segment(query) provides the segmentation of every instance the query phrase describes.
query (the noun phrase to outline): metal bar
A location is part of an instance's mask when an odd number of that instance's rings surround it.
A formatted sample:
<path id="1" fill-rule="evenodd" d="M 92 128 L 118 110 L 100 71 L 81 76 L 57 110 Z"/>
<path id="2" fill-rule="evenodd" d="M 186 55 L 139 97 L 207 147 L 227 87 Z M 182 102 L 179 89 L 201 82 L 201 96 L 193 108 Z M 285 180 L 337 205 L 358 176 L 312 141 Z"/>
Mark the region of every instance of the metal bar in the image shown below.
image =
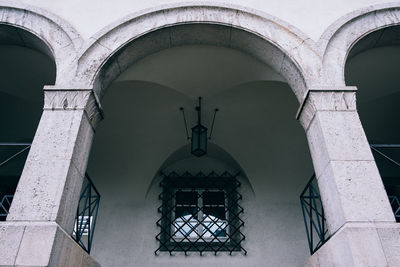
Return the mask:
<path id="1" fill-rule="evenodd" d="M 31 146 L 31 143 L 22 143 L 6 142 L 0 142 L 0 146 Z"/>
<path id="2" fill-rule="evenodd" d="M 4 161 L 0 163 L 0 167 L 1 167 L 11 160 L 13 159 L 24 152 L 31 147 L 30 146 L 30 145 L 26 147 L 21 150 L 9 158 Z"/>
<path id="3" fill-rule="evenodd" d="M 95 186 L 87 172 L 86 171 L 85 176 L 89 182 L 91 186 L 91 188 L 92 186 L 98 196 L 100 197 L 101 196 L 99 192 Z"/>
<path id="4" fill-rule="evenodd" d="M 372 151 L 373 150 L 388 160 L 399 167 L 400 167 L 400 163 L 399 163 L 396 161 L 392 159 L 382 152 L 377 149 L 373 146 L 371 146 Z"/>
<path id="5" fill-rule="evenodd" d="M 311 247 L 313 247 L 313 235 L 312 222 L 313 224 L 312 219 L 312 211 L 310 211 L 310 221 L 309 223 L 310 231 Z M 310 196 L 312 194 L 311 192 L 311 188 L 309 185 L 309 192 Z M 312 201 L 310 201 L 310 208 L 312 208 Z"/>
<path id="6" fill-rule="evenodd" d="M 180 109 L 182 113 L 185 127 L 185 129 L 188 141 L 190 139 L 187 125 L 186 117 L 184 112 L 184 108 L 182 106 Z"/>
<path id="7" fill-rule="evenodd" d="M 90 253 L 91 247 L 91 223 L 90 225 L 91 217 L 91 190 L 92 186 L 89 186 L 89 200 L 88 198 L 89 206 L 89 210 L 88 215 L 89 213 L 88 228 L 88 253 Z M 91 184 L 90 181 L 89 184 Z"/>
<path id="8" fill-rule="evenodd" d="M 216 113 L 220 110 L 216 108 L 214 111 L 214 114 L 211 127 L 210 132 L 208 139 L 211 140 L 212 135 L 215 121 Z"/>
<path id="9" fill-rule="evenodd" d="M 370 144 L 371 147 L 378 148 L 400 148 L 400 144 Z"/>

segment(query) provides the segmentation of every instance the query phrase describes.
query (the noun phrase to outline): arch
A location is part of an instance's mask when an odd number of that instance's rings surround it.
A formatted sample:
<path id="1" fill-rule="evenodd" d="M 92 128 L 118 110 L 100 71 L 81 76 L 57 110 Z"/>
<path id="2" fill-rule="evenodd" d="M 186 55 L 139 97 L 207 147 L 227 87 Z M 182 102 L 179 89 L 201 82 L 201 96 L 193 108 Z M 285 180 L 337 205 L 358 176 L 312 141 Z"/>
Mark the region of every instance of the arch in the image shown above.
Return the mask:
<path id="1" fill-rule="evenodd" d="M 344 74 L 346 61 L 349 55 L 350 51 L 357 42 L 367 35 L 375 31 L 388 27 L 400 24 L 400 3 L 386 3 L 372 6 L 352 12 L 338 20 L 326 30 L 320 39 L 319 43 L 320 51 L 324 51 L 323 55 L 321 84 L 340 86 L 345 86 L 345 79 Z"/>
<path id="2" fill-rule="evenodd" d="M 16 28 L 18 33 L 23 32 L 19 29 L 29 32 L 39 38 L 45 45 L 38 43 L 26 36 L 19 35 L 20 40 L 24 45 L 38 50 L 52 57 L 56 64 L 56 85 L 70 86 L 76 71 L 76 65 L 77 52 L 83 44 L 83 40 L 76 30 L 64 20 L 45 10 L 13 1 L 0 1 L 0 24 L 12 26 Z"/>
<path id="3" fill-rule="evenodd" d="M 237 161 L 231 154 L 221 147 L 214 143 L 209 143 L 208 151 L 207 155 L 201 158 L 197 158 L 190 154 L 190 144 L 183 145 L 177 149 L 168 156 L 154 175 L 153 179 L 150 182 L 147 187 L 146 194 L 146 198 L 148 197 L 149 191 L 159 183 L 160 173 L 168 174 L 173 171 L 182 172 L 187 171 L 192 172 L 193 175 L 203 171 L 206 175 L 212 171 L 215 171 L 221 175 L 224 171 L 230 171 L 232 174 L 239 173 L 238 177 L 250 191 L 252 195 L 255 195 L 251 182 L 247 176 L 246 173 Z M 194 160 L 197 162 L 205 158 L 207 162 L 214 161 L 218 162 L 218 169 L 215 169 L 215 166 L 209 167 L 207 169 L 201 168 L 205 166 L 197 166 L 193 165 L 189 169 L 185 166 L 182 170 L 182 166 L 177 167 L 177 163 L 183 162 L 186 160 Z M 224 166 L 222 170 L 220 166 Z"/>
<path id="4" fill-rule="evenodd" d="M 104 95 L 105 88 L 124 70 L 136 60 L 150 54 L 176 45 L 195 44 L 204 44 L 230 47 L 246 51 L 262 61 L 266 62 L 284 76 L 293 89 L 298 99 L 302 98 L 307 87 L 308 82 L 319 73 L 319 58 L 314 49 L 314 42 L 294 27 L 274 17 L 256 11 L 234 6 L 198 3 L 189 4 L 177 4 L 164 6 L 160 8 L 142 11 L 126 17 L 105 28 L 95 35 L 82 51 L 78 64 L 77 82 L 86 86 L 93 86 L 100 98 Z"/>

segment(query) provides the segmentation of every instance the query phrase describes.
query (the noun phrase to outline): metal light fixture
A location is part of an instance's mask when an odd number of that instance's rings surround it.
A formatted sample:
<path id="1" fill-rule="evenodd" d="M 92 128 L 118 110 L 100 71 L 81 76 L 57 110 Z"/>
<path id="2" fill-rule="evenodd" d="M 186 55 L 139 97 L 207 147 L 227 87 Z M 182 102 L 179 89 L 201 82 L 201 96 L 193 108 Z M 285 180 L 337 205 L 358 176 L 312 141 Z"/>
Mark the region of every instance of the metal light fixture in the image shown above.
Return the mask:
<path id="1" fill-rule="evenodd" d="M 186 132 L 187 138 L 191 140 L 191 153 L 199 158 L 207 153 L 207 139 L 212 139 L 211 138 L 211 135 L 213 130 L 215 119 L 216 113 L 219 109 L 215 109 L 211 128 L 209 137 L 207 138 L 207 131 L 208 131 L 207 127 L 203 126 L 201 123 L 201 97 L 199 97 L 199 105 L 194 109 L 197 111 L 198 115 L 198 120 L 197 124 L 193 127 L 191 128 L 192 132 L 192 133 L 191 137 L 189 137 L 186 119 L 183 107 L 179 108 L 182 112 L 185 125 Z"/>

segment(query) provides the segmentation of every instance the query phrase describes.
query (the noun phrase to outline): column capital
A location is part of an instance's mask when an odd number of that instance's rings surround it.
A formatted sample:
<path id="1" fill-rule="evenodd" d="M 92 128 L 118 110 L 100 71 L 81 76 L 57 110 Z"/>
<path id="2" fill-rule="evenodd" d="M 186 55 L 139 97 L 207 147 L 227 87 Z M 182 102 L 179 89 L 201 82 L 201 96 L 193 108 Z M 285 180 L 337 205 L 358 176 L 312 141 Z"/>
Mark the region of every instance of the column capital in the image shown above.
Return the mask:
<path id="1" fill-rule="evenodd" d="M 309 88 L 305 94 L 296 115 L 296 119 L 298 119 L 304 128 L 306 130 L 307 130 L 312 119 L 317 111 L 356 111 L 356 94 L 357 88 L 354 86 L 337 87 L 325 86 L 320 86 L 318 87 Z"/>
<path id="2" fill-rule="evenodd" d="M 99 100 L 96 94 L 92 88 L 71 88 L 55 86 L 44 86 L 44 110 L 84 110 L 93 128 L 97 126 L 98 122 L 104 118 L 102 108 Z"/>

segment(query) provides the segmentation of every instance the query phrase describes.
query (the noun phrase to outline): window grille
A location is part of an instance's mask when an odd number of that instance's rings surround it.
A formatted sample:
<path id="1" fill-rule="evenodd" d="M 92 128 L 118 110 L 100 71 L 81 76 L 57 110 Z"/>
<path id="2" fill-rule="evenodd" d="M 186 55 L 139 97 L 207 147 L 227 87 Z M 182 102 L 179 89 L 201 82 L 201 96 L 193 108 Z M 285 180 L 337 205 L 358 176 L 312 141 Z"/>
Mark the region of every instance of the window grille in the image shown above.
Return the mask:
<path id="1" fill-rule="evenodd" d="M 162 192 L 159 197 L 162 203 L 158 210 L 162 217 L 157 221 L 157 225 L 161 230 L 155 239 L 159 242 L 159 246 L 155 253 L 162 251 L 170 252 L 171 256 L 173 251 L 182 251 L 186 254 L 191 251 L 199 252 L 201 256 L 205 252 L 215 252 L 226 251 L 231 254 L 235 251 L 242 251 L 245 255 L 248 252 L 241 246 L 246 237 L 241 232 L 244 223 L 240 216 L 243 212 L 243 208 L 238 204 L 242 197 L 238 190 L 241 184 L 236 178 L 238 174 L 234 175 L 227 172 L 220 175 L 212 171 L 208 176 L 200 172 L 194 176 L 188 172 L 181 175 L 173 172 L 168 175 L 163 174 L 163 179 L 160 185 L 162 188 Z"/>

